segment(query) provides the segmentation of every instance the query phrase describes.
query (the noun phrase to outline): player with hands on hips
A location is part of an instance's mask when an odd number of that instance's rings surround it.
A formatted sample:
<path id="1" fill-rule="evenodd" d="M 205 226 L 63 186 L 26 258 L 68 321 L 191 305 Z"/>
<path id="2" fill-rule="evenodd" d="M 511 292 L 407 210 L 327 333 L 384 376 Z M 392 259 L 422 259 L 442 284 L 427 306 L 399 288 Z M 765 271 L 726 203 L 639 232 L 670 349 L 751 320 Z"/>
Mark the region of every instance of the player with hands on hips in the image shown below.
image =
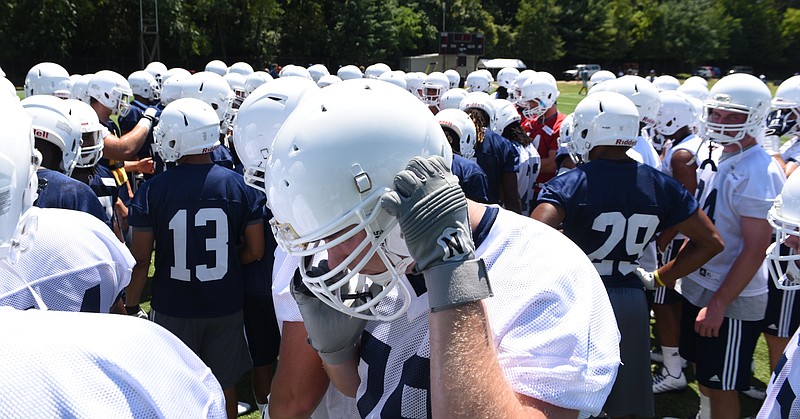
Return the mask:
<path id="1" fill-rule="evenodd" d="M 304 100 L 286 120 L 272 143 L 265 171 L 265 189 L 274 218 L 271 222 L 278 243 L 287 255 L 301 262 L 294 290 L 312 346 L 320 351 L 329 379 L 343 394 L 354 397 L 361 417 L 387 416 L 424 417 L 465 416 L 530 417 L 539 413 L 563 417 L 599 413 L 611 388 L 619 363 L 618 333 L 610 304 L 596 271 L 578 247 L 555 230 L 504 209 L 466 200 L 449 168 L 452 151 L 437 120 L 415 96 L 394 85 L 361 78 L 332 85 Z M 561 263 L 534 264 L 530 254 Z"/>

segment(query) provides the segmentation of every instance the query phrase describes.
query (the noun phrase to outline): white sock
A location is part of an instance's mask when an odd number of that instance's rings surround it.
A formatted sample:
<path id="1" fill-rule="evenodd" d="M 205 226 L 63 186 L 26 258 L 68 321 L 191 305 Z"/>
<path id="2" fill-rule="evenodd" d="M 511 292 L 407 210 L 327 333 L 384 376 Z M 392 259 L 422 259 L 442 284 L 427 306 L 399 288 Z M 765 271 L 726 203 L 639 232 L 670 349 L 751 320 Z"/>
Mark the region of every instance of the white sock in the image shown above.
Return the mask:
<path id="1" fill-rule="evenodd" d="M 678 347 L 661 346 L 663 357 L 663 364 L 665 368 L 670 375 L 675 377 L 679 377 L 682 371 L 682 365 Z"/>
<path id="2" fill-rule="evenodd" d="M 700 409 L 697 416 L 697 419 L 711 419 L 711 411 L 710 398 L 704 394 L 700 393 Z"/>

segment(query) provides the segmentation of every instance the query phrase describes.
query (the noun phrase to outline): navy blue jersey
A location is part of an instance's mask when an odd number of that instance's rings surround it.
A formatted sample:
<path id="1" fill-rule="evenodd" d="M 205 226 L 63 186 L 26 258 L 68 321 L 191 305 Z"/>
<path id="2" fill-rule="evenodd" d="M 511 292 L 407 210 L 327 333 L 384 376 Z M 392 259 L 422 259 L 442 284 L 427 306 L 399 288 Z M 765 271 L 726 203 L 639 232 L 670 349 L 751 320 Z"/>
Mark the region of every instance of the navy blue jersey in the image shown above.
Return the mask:
<path id="1" fill-rule="evenodd" d="M 151 287 L 153 308 L 160 313 L 176 317 L 216 317 L 234 313 L 242 309 L 243 297 L 243 280 L 237 250 L 247 224 L 262 221 L 264 197 L 255 190 L 245 185 L 241 176 L 232 171 L 214 164 L 182 164 L 155 176 L 139 188 L 132 202 L 129 223 L 134 229 L 145 229 L 153 231 L 155 239 L 155 273 Z"/>
<path id="2" fill-rule="evenodd" d="M 155 108 L 157 112 L 155 116 L 159 117 L 161 113 L 161 109 L 157 106 L 147 105 L 135 99 L 131 104 L 128 114 L 124 117 L 118 119 L 120 129 L 122 133 L 126 133 L 132 130 L 143 116 L 146 109 L 151 108 Z M 148 157 L 152 158 L 155 164 L 155 170 L 154 174 L 144 174 L 144 178 L 148 179 L 153 176 L 164 171 L 164 162 L 157 150 L 154 141 L 152 128 L 148 133 L 143 145 L 137 153 L 137 158 L 142 159 Z"/>
<path id="3" fill-rule="evenodd" d="M 112 222 L 115 216 L 114 209 L 114 205 L 122 187 L 118 186 L 111 171 L 107 168 L 99 164 L 93 167 L 84 169 L 76 168 L 73 172 L 72 177 L 88 185 L 97 197 L 107 216 Z"/>
<path id="4" fill-rule="evenodd" d="M 477 163 L 473 161 L 456 154 L 453 154 L 452 173 L 459 178 L 459 184 L 468 199 L 483 203 L 488 203 L 488 198 L 487 194 L 488 184 L 487 177 L 485 173 Z"/>
<path id="5" fill-rule="evenodd" d="M 495 204 L 500 203 L 502 178 L 504 173 L 516 173 L 519 169 L 519 153 L 512 143 L 507 139 L 487 128 L 485 134 L 483 141 L 475 145 L 475 155 L 477 163 L 483 170 L 487 177 L 488 186 L 487 193 L 489 203 Z"/>
<path id="6" fill-rule="evenodd" d="M 74 210 L 88 213 L 96 217 L 111 227 L 110 220 L 100 202 L 89 186 L 75 179 L 69 177 L 59 172 L 42 168 L 36 171 L 39 183 L 38 198 L 34 204 L 41 208 L 57 208 Z"/>
<path id="7" fill-rule="evenodd" d="M 211 153 L 211 157 L 213 162 L 218 165 L 225 167 L 232 170 L 234 169 L 234 160 L 232 155 L 229 149 L 222 144 L 214 149 Z"/>
<path id="8" fill-rule="evenodd" d="M 643 287 L 634 272 L 638 265 L 637 261 L 644 248 L 656 233 L 685 220 L 697 211 L 698 204 L 694 197 L 679 183 L 672 178 L 649 166 L 628 160 L 620 161 L 598 159 L 582 165 L 548 181 L 539 194 L 538 202 L 547 202 L 563 208 L 566 213 L 563 222 L 564 233 L 584 251 L 594 264 L 607 287 Z"/>
<path id="9" fill-rule="evenodd" d="M 272 233 L 269 223 L 273 216 L 270 210 L 264 204 L 261 209 L 263 212 L 265 243 L 265 250 L 263 258 L 257 261 L 242 266 L 242 273 L 244 281 L 244 290 L 246 294 L 256 296 L 272 298 L 272 274 L 274 259 L 274 253 L 277 247 L 277 243 Z"/>

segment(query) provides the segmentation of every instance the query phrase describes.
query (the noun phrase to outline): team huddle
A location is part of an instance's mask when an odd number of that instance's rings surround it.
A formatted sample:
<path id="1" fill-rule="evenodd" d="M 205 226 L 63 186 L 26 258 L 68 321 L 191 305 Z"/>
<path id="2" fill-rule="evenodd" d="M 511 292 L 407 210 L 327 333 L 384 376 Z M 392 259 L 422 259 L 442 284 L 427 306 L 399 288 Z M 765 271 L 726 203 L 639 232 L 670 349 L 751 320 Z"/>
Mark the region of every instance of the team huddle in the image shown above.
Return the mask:
<path id="1" fill-rule="evenodd" d="M 691 362 L 701 391 L 697 418 L 739 418 L 739 392 L 749 390 L 756 341 L 765 334 L 773 376 L 759 418 L 793 417 L 800 407 L 792 389 L 800 390 L 800 372 L 793 369 L 800 313 L 795 294 L 800 284 L 800 176 L 790 177 L 800 160 L 800 75 L 784 80 L 774 96 L 762 80 L 747 74 L 726 75 L 710 87 L 703 78 L 617 76 L 602 70 L 590 77 L 585 97 L 568 116 L 558 110 L 559 86 L 550 73 L 506 68 L 497 71 L 406 73 L 378 63 L 364 69 L 348 64 L 332 75 L 324 65 L 284 66 L 280 72 L 254 71 L 250 64 L 213 61 L 196 73 L 154 62 L 127 77 L 108 70 L 73 77 L 57 63 L 37 63 L 26 76 L 21 101 L 12 82 L 0 77 L 8 93 L 0 97 L 4 132 L 0 137 L 0 324 L 6 338 L 0 348 L 0 416 L 137 417 L 237 417 L 237 384 L 247 372 L 262 418 L 607 417 L 654 416 L 654 394 L 687 388 L 685 369 Z M 651 314 L 658 346 L 651 351 Z M 664 365 L 653 374 L 651 360 Z"/>

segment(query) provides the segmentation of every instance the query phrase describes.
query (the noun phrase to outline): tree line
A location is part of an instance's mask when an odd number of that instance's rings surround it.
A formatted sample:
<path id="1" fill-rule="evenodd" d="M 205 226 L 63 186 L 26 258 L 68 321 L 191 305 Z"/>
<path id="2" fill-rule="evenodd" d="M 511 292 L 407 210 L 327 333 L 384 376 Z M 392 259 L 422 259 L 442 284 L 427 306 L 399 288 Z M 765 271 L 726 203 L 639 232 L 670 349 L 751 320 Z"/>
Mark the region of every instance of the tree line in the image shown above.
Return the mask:
<path id="1" fill-rule="evenodd" d="M 800 70 L 795 46 L 800 45 L 800 0 L 364 0 L 8 0 L 0 4 L 0 67 L 22 78 L 30 66 L 41 61 L 59 61 L 71 72 L 92 72 L 104 67 L 126 73 L 140 68 L 140 6 L 147 10 L 158 2 L 160 60 L 168 65 L 200 70 L 209 59 L 218 58 L 227 62 L 246 61 L 260 68 L 272 62 L 301 64 L 324 63 L 334 70 L 338 65 L 383 62 L 396 66 L 401 56 L 438 52 L 438 35 L 443 25 L 447 32 L 478 32 L 485 35 L 485 56 L 520 58 L 531 68 L 557 71 L 577 62 L 597 62 L 608 68 L 620 68 L 627 63 L 637 63 L 641 70 L 653 68 L 660 72 L 688 72 L 696 65 L 748 65 L 773 77 L 782 77 Z"/>

